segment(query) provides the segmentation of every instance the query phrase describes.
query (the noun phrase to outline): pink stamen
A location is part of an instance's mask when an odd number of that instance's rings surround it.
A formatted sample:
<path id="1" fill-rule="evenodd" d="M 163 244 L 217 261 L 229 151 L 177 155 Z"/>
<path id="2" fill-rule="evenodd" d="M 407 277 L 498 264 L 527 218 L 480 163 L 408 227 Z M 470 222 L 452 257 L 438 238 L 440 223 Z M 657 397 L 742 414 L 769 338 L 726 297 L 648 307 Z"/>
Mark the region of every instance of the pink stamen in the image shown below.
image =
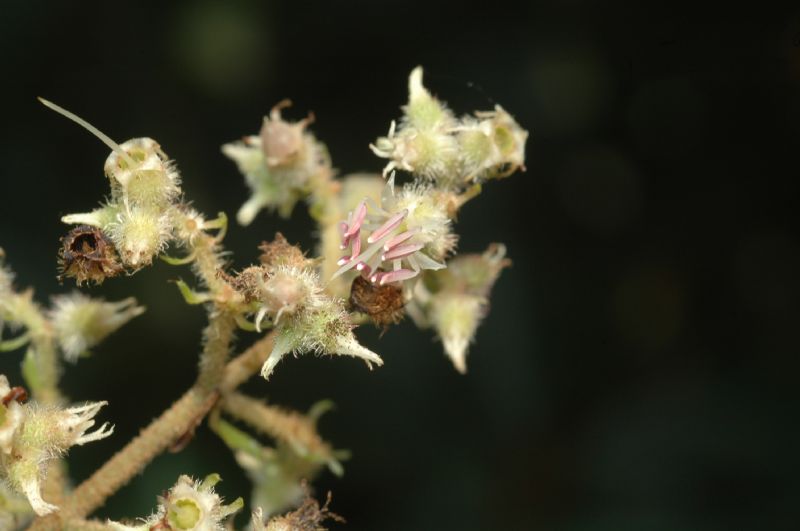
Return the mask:
<path id="1" fill-rule="evenodd" d="M 337 266 L 341 266 L 349 262 L 352 258 L 351 256 L 343 256 L 336 262 Z"/>
<path id="2" fill-rule="evenodd" d="M 351 212 L 352 219 L 349 227 L 347 231 L 342 235 L 346 238 L 349 238 L 356 234 L 360 230 L 367 211 L 366 205 L 363 200 L 352 214 Z"/>
<path id="3" fill-rule="evenodd" d="M 371 267 L 367 264 L 364 262 L 359 262 L 355 267 L 357 271 L 362 272 L 365 277 L 368 277 L 371 271 Z"/>
<path id="4" fill-rule="evenodd" d="M 352 249 L 351 258 L 354 259 L 360 254 L 361 250 L 361 239 L 358 232 L 354 236 L 352 240 Z"/>
<path id="5" fill-rule="evenodd" d="M 408 244 L 406 245 L 401 245 L 394 248 L 382 255 L 382 260 L 389 260 L 400 259 L 410 255 L 418 251 L 425 246 L 422 244 Z"/>
<path id="6" fill-rule="evenodd" d="M 382 274 L 378 280 L 380 285 L 384 285 L 389 283 L 403 281 L 417 276 L 417 272 L 407 269 L 401 269 Z"/>
<path id="7" fill-rule="evenodd" d="M 381 239 L 398 226 L 408 214 L 408 210 L 404 209 L 403 211 L 397 213 L 391 217 L 368 237 L 368 243 L 373 243 Z"/>
<path id="8" fill-rule="evenodd" d="M 408 230 L 410 231 L 405 231 L 389 239 L 384 246 L 384 251 L 390 251 L 394 247 L 404 242 L 416 234 L 416 230 Z"/>

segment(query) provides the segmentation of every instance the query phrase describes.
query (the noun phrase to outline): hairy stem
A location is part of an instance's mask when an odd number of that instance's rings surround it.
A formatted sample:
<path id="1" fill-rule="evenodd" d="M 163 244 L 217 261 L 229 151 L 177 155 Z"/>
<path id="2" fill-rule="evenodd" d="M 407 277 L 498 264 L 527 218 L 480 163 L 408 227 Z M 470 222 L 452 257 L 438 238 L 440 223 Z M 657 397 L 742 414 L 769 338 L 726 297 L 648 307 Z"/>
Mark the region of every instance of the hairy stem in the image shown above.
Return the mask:
<path id="1" fill-rule="evenodd" d="M 222 379 L 226 363 L 229 356 L 230 347 L 236 327 L 234 315 L 224 310 L 210 309 L 209 323 L 204 332 L 204 346 L 199 365 L 199 375 L 195 387 L 200 393 L 208 394 L 214 391 Z"/>
<path id="2" fill-rule="evenodd" d="M 317 432 L 315 424 L 317 420 L 315 416 L 304 415 L 300 413 L 275 406 L 268 405 L 261 401 L 237 392 L 232 392 L 223 398 L 222 407 L 226 413 L 245 422 L 260 432 L 276 439 L 285 441 L 295 446 L 302 447 L 303 451 L 319 455 L 330 455 L 332 451 L 329 445 L 324 442 Z"/>
<path id="3" fill-rule="evenodd" d="M 15 310 L 15 319 L 27 328 L 31 340 L 31 344 L 26 354 L 23 364 L 23 375 L 34 399 L 41 404 L 50 405 L 56 405 L 64 400 L 58 389 L 58 383 L 60 372 L 60 366 L 52 327 L 39 306 L 33 301 L 31 289 L 21 293 L 12 295 L 13 300 L 11 304 Z"/>
<path id="4" fill-rule="evenodd" d="M 59 530 L 63 528 L 62 519 L 84 518 L 103 504 L 106 499 L 127 483 L 156 457 L 192 429 L 203 419 L 216 402 L 217 392 L 201 393 L 197 384 L 185 394 L 91 476 L 76 488 L 65 507 L 59 513 L 38 519 L 30 526 L 29 531 Z M 235 388 L 258 371 L 272 349 L 274 333 L 270 333 L 255 343 L 226 366 L 218 388 L 224 392 Z"/>

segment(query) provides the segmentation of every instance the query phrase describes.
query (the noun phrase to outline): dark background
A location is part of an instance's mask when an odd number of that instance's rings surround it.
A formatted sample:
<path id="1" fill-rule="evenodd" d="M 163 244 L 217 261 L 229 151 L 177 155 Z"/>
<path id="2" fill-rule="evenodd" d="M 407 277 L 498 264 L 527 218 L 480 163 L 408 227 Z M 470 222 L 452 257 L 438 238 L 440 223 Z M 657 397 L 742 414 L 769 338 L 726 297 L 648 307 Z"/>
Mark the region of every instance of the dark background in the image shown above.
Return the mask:
<path id="1" fill-rule="evenodd" d="M 179 163 L 187 195 L 201 211 L 234 213 L 248 195 L 241 176 L 219 150 L 220 144 L 258 130 L 262 115 L 284 96 L 293 98 L 292 119 L 315 111 L 313 130 L 328 146 L 342 173 L 382 168 L 366 145 L 384 132 L 406 99 L 406 75 L 417 64 L 425 65 L 427 85 L 460 113 L 502 104 L 528 130 L 527 172 L 491 185 L 457 220 L 462 252 L 482 251 L 492 241 L 504 241 L 515 266 L 503 273 L 492 296 L 492 307 L 470 351 L 468 376 L 457 375 L 430 334 L 406 323 L 383 336 L 365 326 L 357 334 L 387 362 L 372 374 L 354 360 L 305 357 L 283 361 L 270 383 L 254 380 L 245 389 L 274 403 L 302 409 L 325 397 L 339 405 L 320 425 L 325 438 L 354 452 L 341 481 L 324 472 L 316 492 L 334 491 L 333 509 L 348 518 L 347 530 L 444 529 L 649 530 L 796 529 L 800 470 L 798 416 L 798 243 L 793 226 L 800 120 L 800 11 L 699 7 L 663 2 L 637 7 L 590 1 L 467 4 L 458 2 L 127 2 L 122 10 L 106 2 L 14 1 L 0 6 L 0 59 L 3 109 L 0 136 L 0 240 L 21 286 L 35 286 L 39 301 L 72 288 L 54 280 L 61 214 L 92 209 L 108 190 L 102 168 L 108 149 L 89 134 L 39 105 L 34 96 L 45 96 L 86 118 L 116 140 L 151 135 Z M 135 294 L 149 311 L 65 372 L 64 387 L 72 400 L 110 400 L 100 417 L 117 423 L 114 437 L 70 452 L 72 474 L 79 482 L 192 383 L 204 311 L 184 304 L 169 279 L 190 277 L 188 270 L 161 265 L 88 291 L 113 299 Z M 222 473 L 221 494 L 248 498 L 248 484 L 225 448 L 204 426 L 184 453 L 161 457 L 97 513 L 103 517 L 146 516 L 179 474 Z M 256 258 L 256 244 L 279 230 L 310 249 L 315 241 L 308 215 L 299 207 L 290 222 L 261 214 L 250 228 L 233 225 L 226 240 L 237 268 Z M 0 358 L 2 371 L 18 379 L 19 351 Z M 242 332 L 240 348 L 254 339 Z"/>

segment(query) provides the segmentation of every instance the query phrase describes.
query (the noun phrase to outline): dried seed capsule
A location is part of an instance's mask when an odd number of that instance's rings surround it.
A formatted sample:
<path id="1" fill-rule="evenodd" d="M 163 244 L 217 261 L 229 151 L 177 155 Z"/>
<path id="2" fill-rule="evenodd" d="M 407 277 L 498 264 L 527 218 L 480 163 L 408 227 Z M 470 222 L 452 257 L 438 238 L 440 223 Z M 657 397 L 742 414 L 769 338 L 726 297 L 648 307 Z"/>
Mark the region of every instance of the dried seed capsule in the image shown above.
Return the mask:
<path id="1" fill-rule="evenodd" d="M 372 282 L 360 275 L 353 280 L 349 302 L 352 309 L 368 315 L 377 326 L 386 328 L 390 325 L 399 323 L 404 316 L 404 300 L 402 287 L 396 283 L 380 285 Z"/>
<path id="2" fill-rule="evenodd" d="M 106 278 L 114 277 L 124 272 L 124 269 L 119 262 L 119 258 L 112 242 L 100 229 L 86 225 L 80 225 L 69 231 L 66 236 L 61 238 L 61 248 L 59 254 L 59 260 L 60 274 L 58 278 L 60 282 L 66 277 L 75 278 L 78 285 L 88 281 L 92 281 L 99 286 Z"/>

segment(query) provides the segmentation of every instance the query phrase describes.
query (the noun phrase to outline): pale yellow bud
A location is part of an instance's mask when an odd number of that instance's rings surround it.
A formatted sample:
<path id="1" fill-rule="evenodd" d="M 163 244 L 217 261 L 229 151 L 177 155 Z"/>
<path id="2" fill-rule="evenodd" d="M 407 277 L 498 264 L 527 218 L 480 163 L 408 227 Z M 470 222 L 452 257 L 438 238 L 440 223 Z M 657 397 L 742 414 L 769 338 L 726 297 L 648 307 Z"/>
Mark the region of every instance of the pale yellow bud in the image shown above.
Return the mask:
<path id="1" fill-rule="evenodd" d="M 466 373 L 466 359 L 467 349 L 485 312 L 486 301 L 483 297 L 465 294 L 443 292 L 434 296 L 431 309 L 431 320 L 442 341 L 447 355 L 460 373 Z"/>
<path id="2" fill-rule="evenodd" d="M 151 264 L 153 259 L 165 248 L 170 237 L 172 231 L 170 216 L 149 208 L 132 208 L 120 212 L 116 221 L 109 226 L 109 232 L 124 264 L 132 268 L 137 269 Z"/>
<path id="3" fill-rule="evenodd" d="M 148 138 L 136 138 L 124 142 L 119 148 L 129 156 L 123 158 L 120 153 L 113 151 L 107 159 L 104 168 L 106 174 L 112 182 L 112 193 L 129 205 L 164 208 L 171 203 L 180 193 L 179 176 L 173 165 L 155 140 Z M 133 166 L 129 165 L 129 160 L 135 161 Z"/>

